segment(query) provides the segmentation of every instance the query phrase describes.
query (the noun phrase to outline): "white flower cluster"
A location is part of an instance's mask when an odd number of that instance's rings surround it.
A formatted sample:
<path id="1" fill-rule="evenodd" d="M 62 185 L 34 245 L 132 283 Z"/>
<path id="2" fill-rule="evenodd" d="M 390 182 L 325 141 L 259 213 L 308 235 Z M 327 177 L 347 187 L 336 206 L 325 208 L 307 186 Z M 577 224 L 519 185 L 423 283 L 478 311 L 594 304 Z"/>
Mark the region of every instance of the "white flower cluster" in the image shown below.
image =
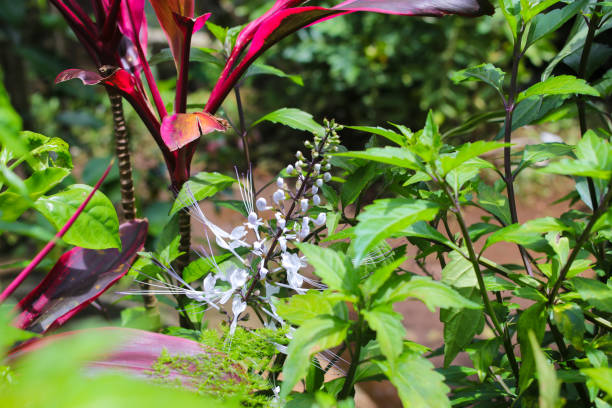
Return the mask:
<path id="1" fill-rule="evenodd" d="M 247 302 L 254 304 L 271 318 L 267 323 L 272 325 L 283 324 L 271 303 L 271 296 L 282 287 L 288 288 L 298 293 L 305 293 L 304 282 L 317 289 L 326 288 L 322 284 L 299 273 L 306 265 L 306 261 L 291 249 L 291 243 L 310 240 L 316 230 L 326 225 L 326 213 L 315 208 L 321 205 L 320 187 L 331 180 L 331 169 L 329 152 L 336 150 L 339 140 L 335 130 L 337 126 L 329 126 L 324 136 L 315 136 L 314 145 L 309 141 L 305 145 L 311 149 L 311 157 L 308 161 L 303 153 L 298 150 L 295 164 L 287 166 L 286 174 L 296 181 L 292 189 L 285 178 L 279 177 L 276 182 L 276 189 L 272 195 L 270 206 L 264 197 L 255 198 L 251 171 L 238 183 L 246 214 L 245 221 L 228 232 L 211 221 L 193 199 L 189 206 L 191 214 L 205 226 L 205 236 L 209 239 L 209 232 L 213 235 L 216 243 L 219 247 L 231 252 L 235 261 L 218 265 L 215 261 L 209 241 L 209 251 L 201 250 L 214 268 L 203 280 L 201 290 L 196 290 L 173 273 L 174 278 L 182 284 L 182 288 L 175 286 L 172 290 L 183 290 L 182 294 L 217 309 L 232 299 L 232 316 L 230 335 L 234 331 L 241 314 L 246 310 Z M 273 279 L 266 279 L 270 273 L 277 274 L 285 272 L 285 281 L 278 276 Z M 266 290 L 266 297 L 260 296 L 260 288 Z"/>

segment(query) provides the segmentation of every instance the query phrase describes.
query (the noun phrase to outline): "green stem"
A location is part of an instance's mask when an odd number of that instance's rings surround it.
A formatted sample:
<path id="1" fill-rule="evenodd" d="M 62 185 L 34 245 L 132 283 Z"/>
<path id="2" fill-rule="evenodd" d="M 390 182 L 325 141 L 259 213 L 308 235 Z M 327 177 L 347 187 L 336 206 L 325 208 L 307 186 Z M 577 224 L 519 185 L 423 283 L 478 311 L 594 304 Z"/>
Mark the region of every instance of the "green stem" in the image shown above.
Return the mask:
<path id="1" fill-rule="evenodd" d="M 552 305 L 560 288 L 568 273 L 572 264 L 576 258 L 579 252 L 588 239 L 593 227 L 599 218 L 605 213 L 612 198 L 612 177 L 607 185 L 607 192 L 601 203 L 593 213 L 589 222 L 578 239 L 567 260 L 563 267 L 555 284 L 549 295 L 548 304 Z"/>
<path id="2" fill-rule="evenodd" d="M 338 400 L 343 400 L 350 396 L 354 394 L 354 388 L 353 384 L 354 378 L 357 368 L 359 364 L 359 360 L 361 348 L 361 340 L 363 325 L 363 318 L 360 313 L 359 319 L 355 327 L 355 332 L 356 342 L 355 347 L 352 353 L 352 357 L 350 366 L 342 389 L 338 395 Z"/>
<path id="3" fill-rule="evenodd" d="M 504 347 L 510 363 L 512 371 L 518 383 L 519 374 L 518 365 L 514 356 L 514 351 L 508 335 L 505 335 L 490 301 L 488 295 L 481 270 L 479 264 L 469 233 L 462 214 L 459 202 L 450 191 L 448 186 L 442 180 L 441 185 L 449 199 L 453 202 L 454 208 L 454 212 L 461 230 L 468 253 L 469 259 L 472 264 L 477 280 L 479 289 L 483 303 L 487 312 L 490 317 L 498 336 L 502 337 L 504 341 Z"/>

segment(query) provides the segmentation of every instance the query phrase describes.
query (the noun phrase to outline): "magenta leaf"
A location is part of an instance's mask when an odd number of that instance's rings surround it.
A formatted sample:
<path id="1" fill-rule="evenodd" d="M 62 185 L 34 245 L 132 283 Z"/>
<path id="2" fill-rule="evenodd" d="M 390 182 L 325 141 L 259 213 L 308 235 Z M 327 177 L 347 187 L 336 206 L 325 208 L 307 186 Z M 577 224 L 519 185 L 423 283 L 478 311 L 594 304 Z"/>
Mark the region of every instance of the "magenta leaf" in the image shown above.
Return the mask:
<path id="1" fill-rule="evenodd" d="M 37 287 L 18 303 L 18 307 L 21 311 L 15 322 L 17 327 L 40 333 L 43 333 L 54 327 L 60 326 L 102 294 L 120 278 L 126 274 L 138 251 L 142 249 L 147 236 L 148 224 L 147 220 L 134 220 L 121 225 L 119 230 L 122 246 L 122 251 L 113 248 L 104 250 L 94 250 L 77 247 L 63 254 L 49 273 Z"/>
<path id="2" fill-rule="evenodd" d="M 447 0 L 443 1 L 435 0 L 348 0 L 334 7 L 335 10 L 354 11 L 365 11 L 392 14 L 420 16 L 439 16 L 451 14 L 455 14 L 467 16 L 477 16 L 487 14 L 493 14 L 494 9 L 488 1 L 484 0 Z"/>
<path id="3" fill-rule="evenodd" d="M 197 139 L 202 135 L 210 133 L 214 131 L 225 131 L 226 127 L 218 119 L 211 115 L 204 112 L 199 112 L 195 113 L 182 113 L 170 115 L 165 117 L 162 123 L 161 134 L 165 144 L 171 151 L 175 151 Z"/>
<path id="4" fill-rule="evenodd" d="M 111 349 L 104 352 L 102 356 L 88 363 L 88 368 L 93 371 L 108 370 L 117 370 L 136 377 L 150 378 L 154 376 L 153 367 L 163 352 L 173 357 L 177 356 L 190 357 L 200 356 L 204 357 L 220 353 L 193 340 L 135 329 L 115 327 L 102 327 L 55 334 L 23 343 L 12 350 L 9 355 L 9 362 L 14 362 L 30 353 L 52 345 L 67 341 L 73 337 L 89 333 L 108 340 Z M 188 387 L 194 384 L 192 378 L 168 367 L 170 371 L 165 378 L 169 380 L 180 380 L 183 385 Z M 242 371 L 237 364 L 230 372 L 223 374 L 222 380 L 240 381 L 238 373 Z"/>

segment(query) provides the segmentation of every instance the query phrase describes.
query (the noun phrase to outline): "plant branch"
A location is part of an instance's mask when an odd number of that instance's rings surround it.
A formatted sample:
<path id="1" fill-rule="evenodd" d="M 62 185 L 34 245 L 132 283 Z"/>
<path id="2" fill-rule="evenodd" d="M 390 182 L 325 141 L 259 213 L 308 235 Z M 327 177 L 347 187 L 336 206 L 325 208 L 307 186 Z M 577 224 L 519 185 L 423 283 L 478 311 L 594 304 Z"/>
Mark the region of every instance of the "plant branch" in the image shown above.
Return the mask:
<path id="1" fill-rule="evenodd" d="M 251 166 L 251 162 L 249 146 L 248 141 L 244 111 L 241 99 L 240 91 L 237 85 L 234 90 L 239 117 L 240 128 L 239 131 L 243 146 L 247 168 Z M 252 191 L 255 191 L 252 185 Z"/>
<path id="2" fill-rule="evenodd" d="M 518 218 L 515 194 L 513 182 L 514 182 L 514 177 L 511 166 L 511 142 L 513 114 L 515 109 L 515 100 L 517 92 L 518 71 L 522 54 L 521 49 L 521 45 L 525 27 L 521 22 L 521 27 L 518 32 L 514 45 L 512 63 L 511 81 L 507 101 L 504 101 L 505 108 L 504 141 L 506 145 L 504 148 L 504 171 L 505 175 L 504 180 L 506 184 L 510 212 L 512 223 L 518 223 Z M 518 244 L 519 251 L 526 271 L 532 277 L 533 273 L 525 248 Z"/>
<path id="3" fill-rule="evenodd" d="M 569 271 L 572 264 L 576 258 L 580 250 L 589 238 L 592 228 L 600 217 L 605 213 L 612 198 L 612 177 L 607 184 L 607 192 L 603 198 L 601 204 L 594 212 L 589 222 L 578 239 L 567 260 L 560 272 L 556 282 L 548 297 L 548 304 L 552 305 L 559 290 Z"/>
<path id="4" fill-rule="evenodd" d="M 359 314 L 359 319 L 355 327 L 355 331 L 356 341 L 355 348 L 352 352 L 352 358 L 350 366 L 346 376 L 345 377 L 345 381 L 341 390 L 338 396 L 338 400 L 342 400 L 348 397 L 354 389 L 353 386 L 354 377 L 359 364 L 359 360 L 361 348 L 361 338 L 363 326 L 363 318 L 361 314 Z"/>

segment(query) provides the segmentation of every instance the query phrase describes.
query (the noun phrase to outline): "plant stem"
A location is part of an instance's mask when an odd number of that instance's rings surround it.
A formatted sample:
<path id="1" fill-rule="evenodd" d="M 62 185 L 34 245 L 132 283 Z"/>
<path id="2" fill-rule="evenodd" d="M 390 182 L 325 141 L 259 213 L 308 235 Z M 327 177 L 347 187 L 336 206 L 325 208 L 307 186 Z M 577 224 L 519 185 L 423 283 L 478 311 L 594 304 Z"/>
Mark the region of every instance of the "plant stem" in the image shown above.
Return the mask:
<path id="1" fill-rule="evenodd" d="M 191 247 L 191 217 L 189 211 L 180 211 L 178 214 L 178 223 L 180 240 L 178 250 L 183 253 L 174 262 L 177 274 L 182 277 L 184 269 L 189 263 Z M 185 308 L 187 300 L 185 295 L 178 295 L 176 298 L 180 308 L 179 317 L 180 325 L 184 328 L 195 329 L 194 325 L 189 318 Z"/>
<path id="2" fill-rule="evenodd" d="M 515 358 L 513 348 L 508 335 L 502 328 L 497 318 L 497 316 L 490 302 L 478 260 L 467 227 L 463 218 L 460 205 L 457 199 L 450 191 L 443 179 L 440 183 L 449 199 L 453 202 L 454 208 L 454 212 L 461 230 L 468 253 L 469 259 L 472 264 L 477 280 L 480 293 L 487 313 L 490 317 L 498 336 L 503 337 L 504 348 L 511 366 L 512 371 L 518 383 L 519 375 L 518 365 Z M 441 178 L 435 177 L 439 180 Z"/>
<path id="3" fill-rule="evenodd" d="M 512 223 L 518 223 L 518 219 L 515 194 L 513 183 L 514 177 L 511 166 L 511 140 L 513 115 L 515 108 L 515 100 L 517 92 L 518 71 L 522 54 L 521 49 L 521 45 L 525 27 L 522 23 L 518 32 L 514 45 L 512 63 L 511 82 L 507 101 L 504 101 L 505 108 L 504 141 L 508 145 L 504 147 L 504 180 L 506 184 L 511 219 Z M 518 245 L 519 250 L 526 272 L 533 277 L 533 272 L 524 246 Z"/>
<path id="4" fill-rule="evenodd" d="M 563 339 L 563 337 L 555 325 L 551 321 L 550 319 L 547 319 L 552 334 L 555 342 L 561 355 L 563 361 L 574 370 L 579 370 L 575 363 L 568 358 L 568 354 L 567 347 Z M 577 383 L 576 387 L 579 395 L 582 402 L 585 407 L 591 407 L 590 399 L 588 395 L 588 391 L 584 383 Z"/>
<path id="5" fill-rule="evenodd" d="M 595 35 L 596 30 L 600 20 L 601 5 L 599 3 L 602 0 L 598 0 L 598 4 L 597 4 L 593 10 L 593 14 L 588 24 L 589 26 L 583 49 L 581 56 L 578 73 L 578 77 L 587 80 L 587 71 L 588 61 Z M 582 138 L 587 131 L 587 125 L 585 103 L 583 99 L 579 98 L 577 101 L 578 116 Z M 587 177 L 587 183 L 593 211 L 597 208 L 598 204 L 595 186 L 592 177 Z"/>
<path id="6" fill-rule="evenodd" d="M 559 276 L 554 286 L 549 295 L 548 304 L 552 305 L 559 290 L 568 273 L 573 262 L 576 258 L 581 248 L 585 244 L 589 237 L 592 229 L 597 220 L 607 211 L 609 203 L 612 198 L 612 177 L 607 184 L 607 192 L 601 202 L 601 203 L 593 213 L 589 222 L 578 239 L 559 275 Z"/>
<path id="7" fill-rule="evenodd" d="M 4 290 L 0 295 L 0 304 L 4 302 L 20 285 L 25 279 L 55 246 L 55 245 L 68 231 L 83 211 L 103 182 L 107 176 L 114 163 L 114 159 L 113 159 L 99 180 L 85 199 L 66 223 L 25 268 L 21 272 Z"/>
<path id="8" fill-rule="evenodd" d="M 342 388 L 338 396 L 338 400 L 342 400 L 348 397 L 354 392 L 353 382 L 356 371 L 359 364 L 359 360 L 361 348 L 361 339 L 363 324 L 363 318 L 361 314 L 359 314 L 359 319 L 355 327 L 356 342 L 355 347 L 352 353 L 352 358 L 351 363 Z"/>
<path id="9" fill-rule="evenodd" d="M 247 168 L 251 167 L 251 162 L 249 146 L 248 142 L 244 112 L 240 93 L 239 88 L 237 85 L 234 90 L 238 112 L 239 115 L 240 129 L 239 131 L 243 146 Z"/>
<path id="10" fill-rule="evenodd" d="M 131 158 L 129 147 L 129 135 L 125 119 L 121 94 L 112 88 L 108 87 L 106 88 L 110 103 L 114 127 L 115 145 L 115 150 L 117 158 L 119 173 L 122 213 L 125 220 L 130 221 L 136 219 L 136 211 Z M 156 295 L 144 293 L 143 296 L 143 301 L 145 309 L 150 315 L 159 316 L 159 313 Z M 102 66 L 98 70 L 103 77 L 112 74 L 114 67 Z M 145 279 L 140 285 L 141 289 L 146 290 L 148 286 L 149 279 Z"/>

